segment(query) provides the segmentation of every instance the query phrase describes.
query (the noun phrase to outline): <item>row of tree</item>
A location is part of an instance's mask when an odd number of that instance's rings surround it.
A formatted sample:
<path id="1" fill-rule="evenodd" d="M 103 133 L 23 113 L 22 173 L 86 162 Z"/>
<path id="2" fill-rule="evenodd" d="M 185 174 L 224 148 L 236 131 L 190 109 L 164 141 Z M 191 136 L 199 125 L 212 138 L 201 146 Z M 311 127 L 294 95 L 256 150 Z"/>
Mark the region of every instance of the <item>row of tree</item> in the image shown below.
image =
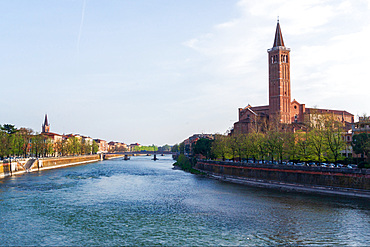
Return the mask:
<path id="1" fill-rule="evenodd" d="M 180 152 L 187 153 L 191 151 L 195 154 L 201 155 L 207 158 L 218 159 L 229 159 L 238 160 L 247 159 L 279 161 L 287 160 L 297 162 L 332 162 L 336 163 L 344 159 L 343 153 L 348 147 L 345 138 L 345 133 L 343 124 L 335 119 L 332 115 L 318 115 L 313 117 L 309 123 L 302 124 L 300 129 L 296 131 L 291 130 L 292 125 L 286 125 L 271 121 L 269 124 L 257 131 L 246 134 L 233 133 L 232 135 L 226 135 L 216 134 L 214 140 L 204 139 L 200 139 L 193 145 L 191 149 L 182 143 L 176 147 Z M 355 152 L 358 153 L 370 154 L 370 136 L 367 134 L 354 135 L 352 145 Z"/>
<path id="2" fill-rule="evenodd" d="M 51 139 L 28 128 L 21 128 L 17 129 L 14 125 L 4 124 L 2 127 L 0 124 L 0 158 L 2 159 L 8 157 L 39 157 L 54 156 L 79 155 L 95 153 L 98 151 L 98 145 L 93 141 L 92 143 L 86 142 L 82 139 L 79 139 L 75 137 L 71 137 L 54 143 Z"/>
<path id="3" fill-rule="evenodd" d="M 135 146 L 133 151 L 137 152 L 144 151 L 152 151 L 150 152 L 158 151 L 158 147 L 153 144 L 154 145 L 146 146 Z"/>

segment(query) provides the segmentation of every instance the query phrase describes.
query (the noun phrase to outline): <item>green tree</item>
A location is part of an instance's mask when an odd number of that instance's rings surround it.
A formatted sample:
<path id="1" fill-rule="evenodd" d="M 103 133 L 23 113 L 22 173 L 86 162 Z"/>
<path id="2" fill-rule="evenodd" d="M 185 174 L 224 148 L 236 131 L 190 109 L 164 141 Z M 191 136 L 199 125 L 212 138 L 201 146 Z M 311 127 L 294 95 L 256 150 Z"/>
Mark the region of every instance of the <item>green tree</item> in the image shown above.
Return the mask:
<path id="1" fill-rule="evenodd" d="M 252 134 L 253 142 L 255 143 L 256 147 L 256 156 L 263 161 L 265 160 L 267 153 L 268 149 L 267 148 L 267 140 L 266 135 L 261 132 L 257 132 L 259 133 L 254 133 Z"/>
<path id="2" fill-rule="evenodd" d="M 185 152 L 185 143 L 183 142 L 181 142 L 179 146 L 179 150 L 180 154 L 184 154 Z"/>
<path id="3" fill-rule="evenodd" d="M 327 147 L 325 137 L 325 133 L 323 129 L 319 128 L 315 128 L 309 132 L 309 142 L 308 144 L 310 145 L 312 152 L 313 158 L 314 160 L 319 162 L 320 163 L 325 160 L 324 154 L 327 152 Z"/>
<path id="4" fill-rule="evenodd" d="M 254 158 L 256 155 L 256 146 L 253 141 L 252 134 L 245 134 L 241 136 L 241 142 L 242 158 L 247 158 L 245 159 Z"/>
<path id="5" fill-rule="evenodd" d="M 162 152 L 166 152 L 171 151 L 171 149 L 172 147 L 167 144 L 161 147 L 158 147 L 158 151 Z"/>
<path id="6" fill-rule="evenodd" d="M 42 156 L 44 149 L 43 151 L 44 145 L 44 139 L 40 134 L 36 133 L 31 139 L 31 150 L 32 154 L 36 157 L 41 157 L 41 154 Z"/>
<path id="7" fill-rule="evenodd" d="M 313 111 L 313 112 L 310 116 L 310 121 L 308 122 L 309 130 L 308 137 L 309 151 L 311 151 L 313 160 L 317 161 L 320 163 L 325 160 L 325 156 L 324 156 L 328 150 L 328 148 L 325 135 L 325 123 L 326 115 L 318 113 L 318 111 Z"/>
<path id="8" fill-rule="evenodd" d="M 67 146 L 68 152 L 70 155 L 74 155 L 81 154 L 82 146 L 81 142 L 77 137 L 73 136 L 73 137 L 68 138 Z"/>
<path id="9" fill-rule="evenodd" d="M 223 161 L 226 159 L 229 152 L 228 140 L 228 136 L 222 135 L 220 134 L 216 134 L 215 137 L 213 144 L 211 149 L 213 157 L 222 159 Z"/>
<path id="10" fill-rule="evenodd" d="M 235 159 L 237 155 L 239 148 L 237 140 L 237 136 L 233 135 L 232 136 L 228 136 L 226 139 L 226 144 L 228 148 L 227 150 L 229 155 L 230 155 L 233 161 L 235 162 Z"/>
<path id="11" fill-rule="evenodd" d="M 341 156 L 341 152 L 346 146 L 345 142 L 343 138 L 343 131 L 344 133 L 343 124 L 340 122 L 335 120 L 333 116 L 329 115 L 327 115 L 325 121 L 325 126 L 324 135 L 327 145 L 327 147 L 328 153 L 334 162 L 337 163 Z"/>
<path id="12" fill-rule="evenodd" d="M 285 146 L 286 144 L 286 151 L 287 159 L 291 161 L 296 161 L 298 158 L 299 148 L 298 143 L 299 137 L 299 133 L 302 131 L 298 131 L 294 133 L 290 132 L 290 134 L 288 131 L 286 138 L 287 138 L 286 141 Z"/>
<path id="13" fill-rule="evenodd" d="M 4 130 L 3 132 L 0 128 L 0 158 L 2 159 L 7 156 L 7 145 L 6 145 L 8 137 L 7 135 L 8 135 Z"/>
<path id="14" fill-rule="evenodd" d="M 182 169 L 186 171 L 192 171 L 193 169 L 190 161 L 184 154 L 180 154 L 178 158 L 177 157 L 177 161 L 174 165 L 178 166 Z"/>
<path id="15" fill-rule="evenodd" d="M 309 133 L 307 130 L 303 130 L 305 131 L 300 131 L 296 132 L 295 137 L 295 147 L 296 155 L 292 154 L 293 155 L 290 155 L 294 157 L 293 161 L 297 160 L 305 162 L 310 160 L 313 159 L 312 153 L 311 148 L 312 150 L 312 146 L 310 146 Z"/>
<path id="16" fill-rule="evenodd" d="M 280 133 L 274 130 L 271 130 L 266 133 L 266 145 L 265 145 L 268 151 L 269 156 L 271 157 L 271 160 L 273 163 L 275 155 L 278 155 L 280 149 L 281 153 L 282 151 L 283 143 L 281 137 L 280 138 Z"/>
<path id="17" fill-rule="evenodd" d="M 93 140 L 92 147 L 92 151 L 95 155 L 99 150 L 99 147 L 97 143 L 94 141 Z"/>
<path id="18" fill-rule="evenodd" d="M 90 154 L 92 151 L 92 145 L 89 143 L 85 141 L 83 141 L 82 144 L 82 151 L 81 153 L 85 155 Z"/>
<path id="19" fill-rule="evenodd" d="M 370 134 L 365 133 L 361 133 L 359 134 L 355 134 L 352 139 L 352 145 L 353 149 L 356 154 L 361 154 L 362 158 L 366 157 L 365 156 L 369 157 L 370 151 Z"/>
<path id="20" fill-rule="evenodd" d="M 180 145 L 176 144 L 175 145 L 171 147 L 171 152 L 179 152 L 180 151 L 179 146 Z"/>
<path id="21" fill-rule="evenodd" d="M 241 161 L 242 161 L 245 156 L 246 158 L 245 151 L 248 148 L 244 146 L 246 145 L 246 143 L 245 138 L 246 140 L 246 135 L 244 134 L 239 133 L 239 134 L 234 135 L 234 138 L 232 138 L 234 142 L 234 147 L 232 148 L 236 149 L 236 156 L 240 162 Z"/>
<path id="22" fill-rule="evenodd" d="M 29 146 L 30 141 L 32 136 L 34 132 L 32 129 L 28 128 L 20 128 L 17 133 L 20 137 L 20 139 L 18 143 L 20 151 L 21 150 L 22 150 L 21 155 L 22 153 L 23 157 L 27 157 L 28 156 Z"/>
<path id="23" fill-rule="evenodd" d="M 202 155 L 206 157 L 207 159 L 210 158 L 211 154 L 211 149 L 213 140 L 212 140 L 205 138 L 199 138 L 193 147 L 193 150 L 192 150 L 195 155 Z"/>
<path id="24" fill-rule="evenodd" d="M 17 132 L 17 128 L 16 130 L 15 125 L 7 124 L 2 125 L 4 126 L 0 126 L 0 128 L 3 132 L 4 131 L 8 134 L 12 134 Z"/>

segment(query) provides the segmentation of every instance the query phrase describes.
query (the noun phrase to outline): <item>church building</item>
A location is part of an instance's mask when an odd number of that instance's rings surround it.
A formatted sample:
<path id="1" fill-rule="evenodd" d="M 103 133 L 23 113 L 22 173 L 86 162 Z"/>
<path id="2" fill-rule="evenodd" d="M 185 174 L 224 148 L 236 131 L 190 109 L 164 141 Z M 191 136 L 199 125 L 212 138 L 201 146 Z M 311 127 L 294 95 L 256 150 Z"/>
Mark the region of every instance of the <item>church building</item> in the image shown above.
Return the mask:
<path id="1" fill-rule="evenodd" d="M 254 106 L 249 105 L 244 108 L 239 108 L 239 121 L 235 123 L 232 133 L 251 133 L 260 120 L 263 119 L 270 122 L 273 119 L 283 124 L 288 124 L 292 126 L 294 132 L 294 125 L 298 125 L 310 120 L 312 114 L 329 114 L 333 115 L 335 119 L 343 123 L 347 130 L 354 121 L 354 115 L 346 111 L 325 109 L 307 108 L 302 104 L 295 100 L 291 100 L 290 62 L 290 49 L 285 46 L 279 22 L 278 20 L 277 24 L 273 46 L 272 48 L 267 50 L 268 54 L 269 80 L 269 104 L 262 106 Z"/>

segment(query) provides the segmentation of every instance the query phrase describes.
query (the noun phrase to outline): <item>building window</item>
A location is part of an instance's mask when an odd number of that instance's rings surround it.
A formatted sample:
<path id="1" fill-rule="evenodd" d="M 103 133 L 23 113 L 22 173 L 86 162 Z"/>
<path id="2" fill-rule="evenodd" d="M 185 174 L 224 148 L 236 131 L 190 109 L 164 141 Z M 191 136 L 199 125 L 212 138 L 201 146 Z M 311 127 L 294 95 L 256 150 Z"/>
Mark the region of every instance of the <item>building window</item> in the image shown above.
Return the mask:
<path id="1" fill-rule="evenodd" d="M 297 109 L 297 106 L 295 104 L 294 109 Z"/>

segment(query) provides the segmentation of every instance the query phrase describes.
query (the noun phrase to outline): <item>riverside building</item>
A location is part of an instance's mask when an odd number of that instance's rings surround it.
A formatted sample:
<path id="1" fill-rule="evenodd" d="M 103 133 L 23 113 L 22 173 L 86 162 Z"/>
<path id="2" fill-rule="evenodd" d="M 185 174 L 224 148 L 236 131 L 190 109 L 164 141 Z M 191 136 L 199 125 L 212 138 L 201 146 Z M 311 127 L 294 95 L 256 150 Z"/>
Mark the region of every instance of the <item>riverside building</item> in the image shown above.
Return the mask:
<path id="1" fill-rule="evenodd" d="M 354 115 L 344 110 L 319 109 L 313 108 L 309 108 L 295 100 L 291 101 L 290 56 L 290 49 L 285 46 L 279 22 L 279 20 L 277 23 L 273 47 L 267 50 L 268 54 L 269 80 L 269 100 L 268 105 L 260 106 L 254 106 L 248 105 L 247 107 L 238 109 L 239 113 L 239 121 L 235 122 L 231 134 L 249 133 L 255 130 L 261 122 L 268 122 L 274 120 L 291 127 L 292 131 L 294 131 L 302 127 L 304 122 L 312 120 L 315 114 L 329 114 L 333 115 L 335 119 L 343 123 L 346 130 L 350 129 L 354 120 Z"/>

